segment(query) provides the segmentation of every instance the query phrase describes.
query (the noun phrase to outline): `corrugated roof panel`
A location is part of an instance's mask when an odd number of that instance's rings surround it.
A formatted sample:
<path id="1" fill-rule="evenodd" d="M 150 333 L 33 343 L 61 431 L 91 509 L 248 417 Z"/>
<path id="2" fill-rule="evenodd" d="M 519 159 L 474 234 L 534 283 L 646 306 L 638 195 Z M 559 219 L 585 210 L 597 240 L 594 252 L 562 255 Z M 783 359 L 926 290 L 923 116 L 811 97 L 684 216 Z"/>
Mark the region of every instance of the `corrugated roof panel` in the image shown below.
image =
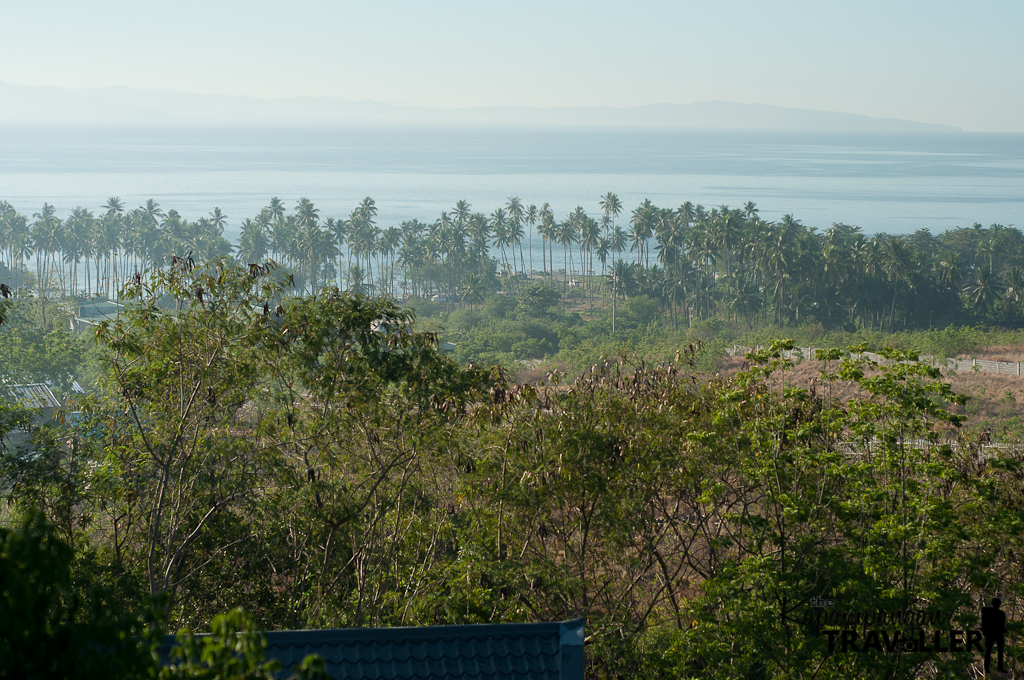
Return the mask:
<path id="1" fill-rule="evenodd" d="M 10 395 L 14 400 L 23 402 L 28 408 L 61 408 L 62 404 L 57 400 L 48 386 L 41 383 L 34 384 L 14 385 L 8 386 L 8 390 Z"/>
<path id="2" fill-rule="evenodd" d="M 446 678 L 473 680 L 493 680 L 515 678 L 523 680 L 583 680 L 582 633 L 583 619 L 550 623 L 342 629 L 267 632 L 266 658 L 279 660 L 285 669 L 291 668 L 309 654 L 318 654 L 324 658 L 331 678 L 357 678 L 369 680 L 430 680 Z M 173 642 L 172 636 L 165 643 L 165 653 Z"/>

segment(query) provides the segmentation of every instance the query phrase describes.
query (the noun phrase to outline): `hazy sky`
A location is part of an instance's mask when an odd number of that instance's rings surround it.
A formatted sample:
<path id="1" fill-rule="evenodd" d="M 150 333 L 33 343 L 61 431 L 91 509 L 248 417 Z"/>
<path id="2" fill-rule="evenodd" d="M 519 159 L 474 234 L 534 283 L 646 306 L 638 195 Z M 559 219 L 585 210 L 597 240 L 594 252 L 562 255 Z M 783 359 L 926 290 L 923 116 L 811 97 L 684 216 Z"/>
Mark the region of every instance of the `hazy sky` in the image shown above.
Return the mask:
<path id="1" fill-rule="evenodd" d="M 125 2 L 112 0 L 0 0 L 0 80 L 19 84 L 85 87 L 120 85 L 266 97 L 318 95 L 443 107 L 490 105 L 568 106 L 583 105 L 631 105 L 721 100 L 840 111 L 954 125 L 969 130 L 1024 132 L 1024 3 L 1020 0 L 930 1 L 753 1 L 611 0 L 490 2 L 461 0 L 348 2 L 337 0 L 170 0 Z"/>

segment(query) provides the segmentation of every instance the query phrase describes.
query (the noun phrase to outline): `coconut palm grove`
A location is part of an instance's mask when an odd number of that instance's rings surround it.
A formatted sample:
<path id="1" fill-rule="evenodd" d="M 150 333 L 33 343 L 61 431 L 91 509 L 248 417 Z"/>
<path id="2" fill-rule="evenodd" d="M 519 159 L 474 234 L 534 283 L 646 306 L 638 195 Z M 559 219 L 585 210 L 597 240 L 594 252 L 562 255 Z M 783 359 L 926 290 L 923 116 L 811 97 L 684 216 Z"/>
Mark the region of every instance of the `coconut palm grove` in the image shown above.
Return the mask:
<path id="1" fill-rule="evenodd" d="M 49 203 L 29 215 L 0 202 L 0 632 L 0 678 L 325 678 L 321 658 L 288 669 L 265 657 L 262 631 L 585 620 L 585 672 L 593 678 L 963 678 L 984 673 L 992 597 L 1002 598 L 1008 674 L 1020 668 L 1024 551 L 1024 431 L 1012 376 L 955 376 L 920 354 L 950 357 L 1024 342 L 1024 233 L 1010 225 L 970 225 L 940 233 L 868 234 L 853 225 L 809 226 L 794 215 L 762 220 L 757 207 L 625 205 L 611 192 L 566 214 L 514 197 L 485 211 L 462 200 L 438 217 L 382 225 L 371 197 L 344 215 L 326 216 L 305 197 L 292 206 L 274 197 L 256 216 L 229 216 L 217 208 L 195 221 L 151 200 L 134 209 L 118 198 L 61 214 Z M 802 358 L 788 354 L 798 341 L 818 348 Z"/>
<path id="2" fill-rule="evenodd" d="M 813 319 L 828 327 L 900 330 L 980 323 L 1019 327 L 1024 277 L 1024 234 L 1012 226 L 976 224 L 933 235 L 926 229 L 903 235 L 865 234 L 858 227 L 837 223 L 821 229 L 804 225 L 790 214 L 775 222 L 762 220 L 753 201 L 738 209 L 720 206 L 709 209 L 686 201 L 677 208 L 661 208 L 647 200 L 629 211 L 612 191 L 601 197 L 592 216 L 581 207 L 557 217 L 548 204 L 528 205 L 515 196 L 486 215 L 462 200 L 432 221 L 409 220 L 397 225 L 378 225 L 376 203 L 368 196 L 346 216 L 326 217 L 305 197 L 291 209 L 276 197 L 256 216 L 241 219 L 236 244 L 224 237 L 229 218 L 218 208 L 193 222 L 151 200 L 132 210 L 114 196 L 101 209 L 76 208 L 62 218 L 49 203 L 30 216 L 0 202 L 0 225 L 9 285 L 34 291 L 40 286 L 65 298 L 116 298 L 121 285 L 131 276 L 167 266 L 176 257 L 204 261 L 223 256 L 243 264 L 272 260 L 293 273 L 296 292 L 315 295 L 328 287 L 403 300 L 442 297 L 450 308 L 479 304 L 491 292 L 517 296 L 532 281 L 545 281 L 567 300 L 610 308 L 611 300 L 647 296 L 657 303 L 658 318 L 676 328 L 703 319 L 719 318 L 748 325 L 796 326 Z"/>

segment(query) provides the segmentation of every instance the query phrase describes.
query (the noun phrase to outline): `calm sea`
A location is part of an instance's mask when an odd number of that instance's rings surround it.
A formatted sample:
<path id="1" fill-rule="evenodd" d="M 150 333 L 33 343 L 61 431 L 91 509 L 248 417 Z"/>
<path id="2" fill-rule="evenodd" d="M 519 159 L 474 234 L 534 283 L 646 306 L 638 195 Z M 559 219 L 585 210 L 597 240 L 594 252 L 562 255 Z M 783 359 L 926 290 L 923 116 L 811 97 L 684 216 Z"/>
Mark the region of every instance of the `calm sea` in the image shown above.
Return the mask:
<path id="1" fill-rule="evenodd" d="M 150 198 L 195 220 L 219 206 L 231 219 L 226 235 L 233 239 L 243 218 L 255 216 L 273 195 L 292 205 L 306 196 L 320 208 L 322 217 L 347 215 L 365 195 L 376 199 L 379 226 L 389 226 L 414 217 L 429 222 L 463 198 L 487 214 L 516 195 L 526 204 L 550 203 L 559 218 L 579 205 L 596 216 L 600 195 L 615 191 L 629 211 L 646 197 L 661 207 L 675 207 L 687 200 L 710 207 L 756 202 L 763 218 L 776 219 L 789 212 L 806 224 L 826 229 L 833 221 L 857 225 L 867 232 L 907 233 L 925 227 L 935 232 L 976 222 L 1024 225 L 1024 135 L 965 133 L 900 135 L 745 131 L 614 129 L 385 128 L 364 126 L 337 128 L 55 128 L 7 127 L 0 130 L 0 198 L 29 215 L 49 201 L 63 216 L 79 204 L 97 211 L 109 196 L 119 196 L 131 208 Z"/>

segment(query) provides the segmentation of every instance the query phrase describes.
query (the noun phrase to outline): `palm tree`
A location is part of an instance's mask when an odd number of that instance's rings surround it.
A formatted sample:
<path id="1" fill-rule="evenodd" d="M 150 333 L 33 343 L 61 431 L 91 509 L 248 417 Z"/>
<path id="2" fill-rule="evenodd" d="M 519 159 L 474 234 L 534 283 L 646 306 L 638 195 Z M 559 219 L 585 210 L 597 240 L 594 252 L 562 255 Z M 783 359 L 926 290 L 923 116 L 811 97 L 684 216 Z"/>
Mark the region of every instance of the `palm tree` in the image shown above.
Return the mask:
<path id="1" fill-rule="evenodd" d="M 428 261 L 428 254 L 422 236 L 424 226 L 416 220 L 403 222 L 401 229 L 402 240 L 399 260 L 405 269 L 407 281 L 411 282 L 411 294 L 418 295 L 421 291 L 419 278 Z"/>
<path id="2" fill-rule="evenodd" d="M 94 217 L 90 211 L 81 207 L 76 207 L 72 212 L 66 224 L 69 247 L 73 249 L 77 255 L 84 257 L 85 261 L 85 273 L 84 280 L 86 287 L 85 293 L 87 294 L 89 281 L 89 259 L 92 253 L 91 235 L 93 228 Z M 72 278 L 76 287 L 78 280 L 77 261 L 76 257 Z"/>
<path id="3" fill-rule="evenodd" d="M 215 227 L 221 230 L 224 228 L 227 222 L 227 216 L 223 213 L 219 207 L 215 207 L 213 211 L 210 214 L 210 223 Z"/>
<path id="4" fill-rule="evenodd" d="M 109 299 L 111 292 L 114 254 L 120 246 L 120 238 L 122 231 L 118 215 L 109 212 L 95 222 L 95 231 L 93 235 L 93 244 L 97 257 L 102 254 L 105 261 L 101 278 L 98 269 L 97 290 L 103 285 Z M 101 285 L 101 280 L 106 282 Z"/>
<path id="5" fill-rule="evenodd" d="M 513 249 L 512 259 L 514 269 L 514 248 L 519 247 L 521 270 L 525 277 L 526 271 L 526 266 L 521 245 L 522 241 L 525 237 L 524 230 L 521 222 L 512 222 L 510 221 L 508 225 L 508 236 L 509 242 Z"/>
<path id="6" fill-rule="evenodd" d="M 616 226 L 612 232 L 610 238 L 611 249 L 614 253 L 618 254 L 624 251 L 628 242 L 628 236 L 622 227 Z"/>
<path id="7" fill-rule="evenodd" d="M 352 293 L 359 294 L 366 294 L 366 288 L 364 284 L 364 272 L 360 266 L 357 264 L 351 266 L 349 272 L 348 277 L 350 282 L 349 289 Z"/>
<path id="8" fill-rule="evenodd" d="M 761 297 L 757 285 L 742 274 L 736 277 L 730 290 L 729 306 L 737 316 L 742 316 L 750 329 L 753 327 L 752 319 L 757 315 L 761 302 Z"/>
<path id="9" fill-rule="evenodd" d="M 599 200 L 599 206 L 607 219 L 608 226 L 613 229 L 614 225 L 614 220 L 623 211 L 623 204 L 615 193 L 609 191 Z"/>
<path id="10" fill-rule="evenodd" d="M 616 329 L 616 304 L 618 295 L 620 291 L 624 290 L 625 283 L 632 278 L 631 267 L 621 259 L 619 259 L 613 262 L 612 269 L 612 332 L 614 333 Z"/>
<path id="11" fill-rule="evenodd" d="M 729 210 L 727 206 L 721 206 L 717 223 L 715 236 L 719 252 L 725 255 L 727 277 L 731 279 L 733 274 L 732 267 L 732 255 L 737 246 L 741 235 L 743 218 L 739 210 Z"/>
<path id="12" fill-rule="evenodd" d="M 570 218 L 558 225 L 555 235 L 555 239 L 563 248 L 564 271 L 563 280 L 563 314 L 567 308 L 567 285 L 572 265 L 571 258 L 571 250 L 572 244 L 577 240 L 576 227 L 570 214 Z"/>
<path id="13" fill-rule="evenodd" d="M 398 228 L 393 226 L 388 228 L 381 234 L 380 243 L 380 250 L 381 254 L 385 259 L 391 257 L 391 263 L 388 268 L 389 278 L 389 294 L 394 298 L 394 280 L 395 258 L 397 252 L 401 244 L 402 231 Z"/>
<path id="14" fill-rule="evenodd" d="M 326 222 L 326 230 L 332 237 L 334 246 L 337 253 L 336 269 L 337 273 L 337 284 L 340 289 L 343 286 L 342 275 L 343 270 L 342 263 L 342 249 L 346 243 L 348 224 L 346 220 L 342 219 L 328 218 Z"/>
<path id="15" fill-rule="evenodd" d="M 505 246 L 510 243 L 509 226 L 504 209 L 498 207 L 492 214 L 490 218 L 490 232 L 493 238 L 493 245 L 499 248 L 506 271 L 508 274 L 509 265 L 507 257 L 505 253 Z"/>
<path id="16" fill-rule="evenodd" d="M 452 211 L 456 224 L 463 225 L 467 223 L 472 213 L 471 208 L 471 204 L 464 200 L 459 200 Z"/>
<path id="17" fill-rule="evenodd" d="M 14 263 L 13 252 L 15 244 L 14 225 L 14 220 L 18 213 L 7 201 L 0 200 L 0 240 L 4 245 L 0 251 L 4 258 L 5 263 L 8 269 L 12 274 L 15 270 Z M 4 283 L 10 286 L 15 283 L 6 279 Z"/>
<path id="18" fill-rule="evenodd" d="M 275 255 L 275 259 L 282 261 L 286 261 L 288 257 L 294 224 L 294 220 L 285 219 L 281 216 L 275 216 L 270 226 L 269 239 L 269 249 Z M 273 216 L 273 211 L 269 213 Z"/>
<path id="19" fill-rule="evenodd" d="M 368 196 L 363 199 L 358 208 L 360 214 L 364 216 L 372 226 L 374 224 L 373 220 L 376 216 L 378 211 L 376 207 L 375 200 Z"/>
<path id="20" fill-rule="evenodd" d="M 606 237 L 601 237 L 598 242 L 595 251 L 595 253 L 602 265 L 602 278 L 606 273 L 606 264 L 608 256 L 611 254 L 612 250 L 611 243 L 612 245 L 611 239 Z"/>
<path id="21" fill-rule="evenodd" d="M 463 284 L 463 293 L 462 298 L 463 304 L 468 299 L 471 305 L 478 305 L 483 301 L 485 288 L 483 279 L 471 272 L 466 274 Z"/>
<path id="22" fill-rule="evenodd" d="M 978 246 L 976 251 L 979 256 L 986 257 L 988 258 L 988 266 L 990 270 L 993 269 L 993 260 L 999 249 L 998 248 L 995 236 L 982 241 Z"/>
<path id="23" fill-rule="evenodd" d="M 999 300 L 1000 292 L 1000 287 L 997 279 L 988 265 L 983 265 L 976 270 L 974 280 L 966 289 L 972 304 L 984 314 Z"/>
<path id="24" fill-rule="evenodd" d="M 791 244 L 787 239 L 787 233 L 782 227 L 772 226 L 769 231 L 763 255 L 764 261 L 763 265 L 766 276 L 772 279 L 772 290 L 775 303 L 775 311 L 778 325 L 783 325 L 786 294 L 786 283 L 790 279 L 792 262 L 795 256 Z"/>
<path id="25" fill-rule="evenodd" d="M 936 278 L 939 283 L 948 287 L 950 294 L 950 318 L 953 318 L 955 307 L 955 303 L 959 296 L 960 284 L 963 274 L 960 254 L 955 252 L 950 252 L 946 256 L 938 265 Z"/>
<path id="26" fill-rule="evenodd" d="M 540 218 L 540 214 L 536 205 L 531 204 L 527 209 L 525 220 L 529 227 L 529 232 L 527 235 L 529 246 L 529 265 L 530 271 L 533 271 L 532 256 L 532 244 L 534 228 Z"/>
<path id="27" fill-rule="evenodd" d="M 143 207 L 143 209 L 147 215 L 155 221 L 164 214 L 159 205 L 154 199 L 148 199 Z"/>
<path id="28" fill-rule="evenodd" d="M 630 251 L 637 251 L 639 261 L 643 260 L 647 266 L 649 262 L 646 255 L 647 251 L 647 243 L 653 233 L 653 227 L 652 218 L 655 208 L 649 199 L 645 199 L 633 212 L 631 218 L 631 229 L 629 236 L 632 242 Z"/>
<path id="29" fill-rule="evenodd" d="M 1009 266 L 1004 274 L 1005 286 L 1003 293 L 1003 299 L 1008 305 L 1012 305 L 1018 311 L 1022 302 L 1024 302 L 1024 267 L 1016 266 Z"/>
<path id="30" fill-rule="evenodd" d="M 316 224 L 311 230 L 311 237 L 308 250 L 312 280 L 312 294 L 317 294 L 321 287 L 321 282 L 326 283 L 327 274 L 332 265 L 334 258 L 338 251 L 332 234 Z M 321 270 L 324 276 L 320 275 Z"/>
<path id="31" fill-rule="evenodd" d="M 467 235 L 470 245 L 470 253 L 477 266 L 479 272 L 482 276 L 487 259 L 488 246 L 491 235 L 491 225 L 483 213 L 474 213 L 467 218 Z"/>
<path id="32" fill-rule="evenodd" d="M 656 221 L 656 234 L 658 258 L 665 270 L 666 289 L 669 297 L 674 328 L 677 327 L 677 294 L 685 285 L 685 277 L 682 265 L 683 261 L 683 250 L 686 244 L 686 233 L 679 220 L 669 208 L 658 213 Z"/>
<path id="33" fill-rule="evenodd" d="M 139 257 L 143 269 L 154 265 L 159 246 L 160 237 L 159 228 L 159 219 L 162 215 L 159 205 L 152 199 L 148 199 L 146 203 L 136 211 L 138 215 L 137 224 L 140 231 L 139 240 Z"/>
<path id="34" fill-rule="evenodd" d="M 45 202 L 42 211 L 33 215 L 36 220 L 32 225 L 31 236 L 34 251 L 36 255 L 37 281 L 42 297 L 49 282 L 47 275 L 49 262 L 54 253 L 58 252 L 59 245 L 62 240 L 62 221 L 56 217 L 55 207 Z"/>
<path id="35" fill-rule="evenodd" d="M 893 286 L 892 308 L 890 314 L 890 331 L 894 330 L 894 316 L 900 282 L 909 282 L 912 263 L 910 254 L 903 241 L 895 238 L 887 238 L 884 244 L 885 259 L 883 263 L 883 267 Z"/>
<path id="36" fill-rule="evenodd" d="M 304 290 L 307 277 L 312 286 L 315 293 L 317 280 L 316 272 L 317 266 L 316 255 L 318 250 L 322 245 L 319 223 L 319 211 L 308 198 L 301 197 L 295 208 L 296 212 L 297 235 L 298 239 L 299 269 L 301 283 L 300 288 Z M 307 271 L 303 277 L 303 269 Z"/>
<path id="37" fill-rule="evenodd" d="M 269 242 L 266 233 L 259 222 L 248 218 L 243 221 L 237 249 L 239 258 L 245 263 L 260 263 L 266 258 Z"/>
<path id="38" fill-rule="evenodd" d="M 267 210 L 273 219 L 282 219 L 286 211 L 284 203 L 277 197 L 272 197 L 268 203 Z"/>
<path id="39" fill-rule="evenodd" d="M 124 202 L 118 197 L 109 197 L 104 207 L 108 213 L 121 215 L 124 211 Z"/>
<path id="40" fill-rule="evenodd" d="M 511 244 L 519 246 L 521 264 L 524 275 L 526 271 L 525 261 L 521 245 L 524 235 L 522 224 L 526 215 L 525 209 L 518 197 L 509 197 L 506 207 L 509 220 L 509 235 Z"/>
<path id="41" fill-rule="evenodd" d="M 581 270 L 585 267 L 584 278 L 588 283 L 590 298 L 590 305 L 591 317 L 593 313 L 593 283 L 591 275 L 593 268 L 593 253 L 597 246 L 600 239 L 600 228 L 598 224 L 595 220 L 584 214 L 579 221 L 579 240 L 581 252 L 581 260 L 585 252 L 588 257 L 587 264 L 581 263 Z"/>
<path id="42" fill-rule="evenodd" d="M 556 231 L 556 225 L 554 219 L 553 213 L 548 203 L 544 203 L 541 208 L 539 213 L 540 219 L 540 224 L 538 228 L 538 232 L 542 237 L 542 267 L 544 268 L 545 280 L 551 282 L 547 277 L 551 273 L 549 269 L 553 270 L 553 249 L 550 253 L 550 259 L 545 259 L 545 255 L 553 242 Z"/>
<path id="43" fill-rule="evenodd" d="M 23 285 L 23 281 L 22 264 L 26 261 L 30 260 L 34 253 L 33 246 L 27 224 L 27 219 L 23 216 L 18 215 L 18 220 L 21 224 L 12 246 L 12 260 L 17 263 L 17 270 L 16 284 L 19 286 Z"/>

